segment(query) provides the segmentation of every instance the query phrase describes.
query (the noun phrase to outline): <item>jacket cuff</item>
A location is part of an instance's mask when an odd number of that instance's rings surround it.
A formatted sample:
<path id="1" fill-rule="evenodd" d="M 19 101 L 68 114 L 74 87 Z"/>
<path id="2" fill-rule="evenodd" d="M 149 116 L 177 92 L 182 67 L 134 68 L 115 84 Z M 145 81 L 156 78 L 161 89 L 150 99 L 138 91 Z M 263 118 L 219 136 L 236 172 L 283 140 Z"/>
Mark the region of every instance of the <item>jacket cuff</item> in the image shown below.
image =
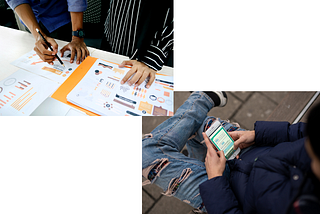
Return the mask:
<path id="1" fill-rule="evenodd" d="M 255 144 L 259 146 L 274 146 L 280 142 L 284 142 L 288 141 L 288 129 L 290 125 L 291 124 L 287 122 L 283 122 L 263 121 L 257 121 L 254 126 L 255 132 Z"/>

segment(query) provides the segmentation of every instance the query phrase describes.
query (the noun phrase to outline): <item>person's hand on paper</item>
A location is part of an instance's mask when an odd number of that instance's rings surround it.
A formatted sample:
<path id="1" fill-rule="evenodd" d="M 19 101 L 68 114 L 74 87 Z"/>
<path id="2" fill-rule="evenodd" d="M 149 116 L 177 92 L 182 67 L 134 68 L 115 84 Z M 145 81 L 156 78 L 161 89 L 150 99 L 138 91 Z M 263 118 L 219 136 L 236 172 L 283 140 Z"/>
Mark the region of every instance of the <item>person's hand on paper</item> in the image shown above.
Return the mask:
<path id="1" fill-rule="evenodd" d="M 254 144 L 255 136 L 255 131 L 235 131 L 231 132 L 227 132 L 234 141 L 234 149 L 235 151 L 238 147 L 241 149 L 247 148 L 248 147 Z"/>
<path id="2" fill-rule="evenodd" d="M 208 179 L 211 179 L 218 176 L 222 176 L 225 169 L 226 161 L 226 159 L 223 151 L 216 151 L 213 147 L 213 146 L 210 142 L 206 134 L 204 133 L 202 133 L 207 147 L 207 152 L 205 160 L 205 164 L 208 177 Z"/>
<path id="3" fill-rule="evenodd" d="M 66 50 L 70 50 L 71 52 L 70 64 L 74 62 L 75 55 L 77 56 L 76 61 L 77 64 L 80 64 L 86 57 L 90 55 L 90 54 L 85 43 L 83 38 L 81 38 L 73 36 L 72 39 L 72 41 L 65 46 L 60 50 L 61 54 L 62 57 L 63 55 Z"/>
<path id="4" fill-rule="evenodd" d="M 53 61 L 56 59 L 55 55 L 58 51 L 58 45 L 53 38 L 47 36 L 43 34 L 43 35 L 50 44 L 53 49 L 53 51 L 52 52 L 41 37 L 42 36 L 38 35 L 35 37 L 36 41 L 35 45 L 34 50 L 41 59 L 49 64 L 53 65 Z"/>
<path id="5" fill-rule="evenodd" d="M 150 78 L 146 86 L 146 88 L 149 88 L 152 84 L 155 79 L 155 76 L 157 71 L 150 68 L 146 65 L 143 63 L 136 60 L 130 60 L 126 61 L 123 61 L 119 66 L 120 68 L 125 66 L 127 65 L 132 66 L 125 76 L 121 81 L 121 84 L 123 84 L 128 81 L 128 83 L 130 86 L 134 84 L 137 86 L 138 86 L 149 76 Z M 134 74 L 135 74 L 129 81 L 127 80 Z"/>

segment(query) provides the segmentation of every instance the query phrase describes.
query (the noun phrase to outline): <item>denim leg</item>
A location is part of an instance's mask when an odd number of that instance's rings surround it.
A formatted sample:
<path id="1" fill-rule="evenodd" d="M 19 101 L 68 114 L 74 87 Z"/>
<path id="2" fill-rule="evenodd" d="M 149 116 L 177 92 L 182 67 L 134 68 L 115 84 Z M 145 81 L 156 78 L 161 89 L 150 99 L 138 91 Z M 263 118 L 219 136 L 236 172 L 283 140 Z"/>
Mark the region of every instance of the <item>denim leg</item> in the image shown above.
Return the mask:
<path id="1" fill-rule="evenodd" d="M 204 143 L 201 143 L 203 140 L 202 134 L 204 126 L 207 120 L 215 117 L 207 117 L 208 112 L 214 105 L 213 101 L 203 92 L 194 92 L 187 100 L 177 111 L 175 115 L 164 122 L 151 132 L 150 137 L 142 140 L 142 175 L 152 183 L 156 184 L 164 190 L 164 194 L 168 196 L 174 196 L 196 208 L 205 211 L 205 209 L 202 205 L 202 200 L 199 193 L 199 185 L 208 179 L 204 163 L 203 161 L 206 154 L 206 147 Z M 240 130 L 244 130 L 218 118 L 227 131 Z M 192 158 L 184 156 L 180 151 L 188 141 L 188 146 Z M 230 170 L 227 164 L 224 176 L 229 176 Z M 196 137 L 188 139 L 196 133 Z"/>
<path id="2" fill-rule="evenodd" d="M 211 108 L 215 106 L 213 102 L 204 92 L 194 92 L 177 111 L 174 116 L 173 116 L 161 124 L 151 132 L 150 137 L 142 140 L 142 172 L 143 176 L 160 187 L 165 191 L 165 195 L 170 196 L 174 196 L 196 208 L 201 207 L 202 200 L 199 194 L 199 184 L 207 180 L 207 176 L 204 163 L 198 160 L 187 157 L 180 153 L 180 152 L 189 138 L 199 129 Z"/>

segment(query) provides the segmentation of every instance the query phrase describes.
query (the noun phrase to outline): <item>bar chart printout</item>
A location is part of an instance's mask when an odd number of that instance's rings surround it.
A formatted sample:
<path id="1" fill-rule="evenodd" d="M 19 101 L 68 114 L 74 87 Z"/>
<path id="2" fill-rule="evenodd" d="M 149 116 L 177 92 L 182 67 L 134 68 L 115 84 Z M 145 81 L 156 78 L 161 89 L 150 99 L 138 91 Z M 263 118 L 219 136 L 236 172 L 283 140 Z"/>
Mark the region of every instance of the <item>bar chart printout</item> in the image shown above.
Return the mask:
<path id="1" fill-rule="evenodd" d="M 36 53 L 34 50 L 31 51 L 25 54 L 13 62 L 11 64 L 18 67 L 47 78 L 57 82 L 62 83 L 69 77 L 78 66 L 78 64 L 74 63 L 70 63 L 71 52 L 68 49 L 61 58 L 65 66 L 64 68 L 57 59 L 55 60 L 53 65 L 50 65 L 42 60 Z M 59 57 L 60 55 L 60 50 L 58 53 Z"/>
<path id="2" fill-rule="evenodd" d="M 100 59 L 96 59 L 93 64 L 88 65 L 85 69 L 88 71 L 78 84 L 77 84 L 67 96 L 67 101 L 95 113 L 99 115 L 114 116 L 173 116 L 173 103 L 174 89 L 173 76 L 169 76 L 157 74 L 154 82 L 150 88 L 146 88 L 148 78 L 139 86 L 124 84 L 120 84 L 121 80 L 130 69 L 131 68 L 120 68 L 117 64 Z M 84 66 L 85 64 L 79 65 Z"/>
<path id="3" fill-rule="evenodd" d="M 23 70 L 19 70 L 13 74 L 0 82 L 0 116 L 11 116 L 15 115 L 20 116 L 27 116 L 31 114 L 44 100 L 58 88 L 59 84 L 47 79 L 42 77 Z"/>

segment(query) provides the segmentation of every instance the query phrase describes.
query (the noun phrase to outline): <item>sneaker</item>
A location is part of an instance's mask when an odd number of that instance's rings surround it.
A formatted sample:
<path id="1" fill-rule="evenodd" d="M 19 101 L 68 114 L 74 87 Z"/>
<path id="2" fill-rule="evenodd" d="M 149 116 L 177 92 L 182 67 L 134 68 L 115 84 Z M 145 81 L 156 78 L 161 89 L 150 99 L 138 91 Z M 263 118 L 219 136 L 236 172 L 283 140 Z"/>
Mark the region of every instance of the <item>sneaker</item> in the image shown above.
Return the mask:
<path id="1" fill-rule="evenodd" d="M 215 104 L 215 107 L 222 107 L 226 105 L 227 101 L 227 94 L 223 91 L 207 91 L 203 92 L 205 93 L 212 99 Z"/>

